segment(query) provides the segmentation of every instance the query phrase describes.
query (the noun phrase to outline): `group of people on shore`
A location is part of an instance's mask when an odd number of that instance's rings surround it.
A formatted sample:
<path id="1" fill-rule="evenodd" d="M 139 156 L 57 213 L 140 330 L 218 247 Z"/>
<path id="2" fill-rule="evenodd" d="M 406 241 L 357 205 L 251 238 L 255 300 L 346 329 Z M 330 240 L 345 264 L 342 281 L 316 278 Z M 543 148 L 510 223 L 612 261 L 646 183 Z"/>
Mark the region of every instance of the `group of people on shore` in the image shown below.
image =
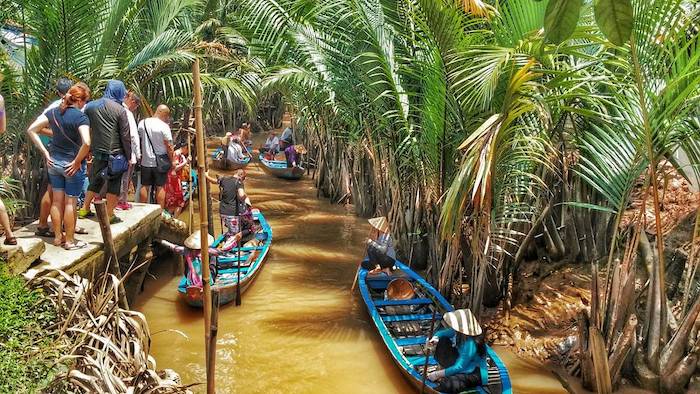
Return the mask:
<path id="1" fill-rule="evenodd" d="M 275 160 L 275 158 L 280 152 L 284 153 L 286 162 L 288 167 L 301 167 L 301 163 L 300 156 L 307 153 L 306 148 L 302 145 L 295 144 L 294 140 L 293 129 L 290 127 L 285 128 L 280 137 L 277 137 L 277 133 L 273 130 L 269 133 L 265 143 L 261 146 L 260 151 L 267 160 Z"/>
<path id="2" fill-rule="evenodd" d="M 158 205 L 176 211 L 184 206 L 181 185 L 179 189 L 180 196 L 166 196 L 166 185 L 169 178 L 183 178 L 182 172 L 190 161 L 187 146 L 174 147 L 170 124 L 170 110 L 165 104 L 158 105 L 154 115 L 137 122 L 138 110 L 141 106 L 141 96 L 127 89 L 123 81 L 108 80 L 101 98 L 93 101 L 91 89 L 83 82 L 74 83 L 66 78 L 60 78 L 56 84 L 57 99 L 44 110 L 27 129 L 28 136 L 44 158 L 49 183 L 40 203 L 40 214 L 36 235 L 53 238 L 53 244 L 68 250 L 84 248 L 88 244 L 76 238 L 75 234 L 86 234 L 85 230 L 77 226 L 77 219 L 95 216 L 90 206 L 94 201 L 104 198 L 110 223 L 120 223 L 121 219 L 115 215 L 115 210 L 128 210 L 132 208 L 128 198 L 134 172 L 138 169 L 142 187 L 134 194 L 145 203 L 154 191 Z M 10 230 L 6 228 L 6 243 L 13 238 Z M 49 216 L 52 224 L 49 228 Z"/>

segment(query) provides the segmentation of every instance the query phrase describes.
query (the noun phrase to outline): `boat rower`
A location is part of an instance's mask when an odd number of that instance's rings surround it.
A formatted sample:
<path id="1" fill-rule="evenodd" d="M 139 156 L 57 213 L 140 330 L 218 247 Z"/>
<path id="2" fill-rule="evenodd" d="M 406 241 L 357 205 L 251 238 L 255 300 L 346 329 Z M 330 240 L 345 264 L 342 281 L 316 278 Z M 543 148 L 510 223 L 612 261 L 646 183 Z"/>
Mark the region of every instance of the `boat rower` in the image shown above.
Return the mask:
<path id="1" fill-rule="evenodd" d="M 395 264 L 396 254 L 390 232 L 390 227 L 386 217 L 377 217 L 369 220 L 372 229 L 367 243 L 367 253 L 368 259 L 361 264 L 363 268 L 370 270 L 370 274 L 383 273 L 391 275 L 393 268 Z"/>
<path id="2" fill-rule="evenodd" d="M 486 356 L 486 346 L 484 340 L 485 335 L 476 318 L 469 309 L 462 309 L 443 314 L 443 319 L 449 328 L 438 330 L 425 346 L 435 347 L 435 358 L 442 368 L 428 374 L 426 378 L 438 384 L 437 390 L 446 393 L 460 393 L 469 389 L 485 384 L 488 380 L 487 370 L 479 367 Z"/>

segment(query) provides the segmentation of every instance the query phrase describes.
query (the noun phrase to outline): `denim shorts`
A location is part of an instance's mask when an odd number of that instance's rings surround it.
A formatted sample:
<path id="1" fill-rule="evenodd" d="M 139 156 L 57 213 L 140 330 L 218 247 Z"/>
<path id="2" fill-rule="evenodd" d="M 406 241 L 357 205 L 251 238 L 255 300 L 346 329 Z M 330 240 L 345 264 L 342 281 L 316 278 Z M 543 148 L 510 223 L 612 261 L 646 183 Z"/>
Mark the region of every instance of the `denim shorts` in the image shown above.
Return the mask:
<path id="1" fill-rule="evenodd" d="M 86 176 L 86 164 L 83 162 L 80 169 L 72 176 L 67 176 L 65 172 L 70 163 L 74 159 L 61 155 L 52 156 L 53 164 L 49 169 L 49 180 L 53 190 L 64 191 L 67 196 L 74 197 L 79 197 L 83 191 L 84 183 Z"/>

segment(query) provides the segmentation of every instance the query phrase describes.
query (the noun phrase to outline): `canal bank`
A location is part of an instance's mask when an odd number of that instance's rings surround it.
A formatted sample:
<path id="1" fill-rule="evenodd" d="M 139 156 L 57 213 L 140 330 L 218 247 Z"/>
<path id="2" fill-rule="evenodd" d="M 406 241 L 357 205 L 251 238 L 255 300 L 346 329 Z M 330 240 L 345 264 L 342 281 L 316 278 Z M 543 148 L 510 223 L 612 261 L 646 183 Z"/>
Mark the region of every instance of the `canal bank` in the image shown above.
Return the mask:
<path id="1" fill-rule="evenodd" d="M 315 197 L 317 193 L 309 177 L 293 183 L 266 175 L 254 161 L 248 168 L 246 187 L 254 206 L 262 211 L 275 232 L 272 249 L 259 276 L 243 297 L 242 306 L 227 305 L 221 308 L 219 316 L 219 338 L 217 346 L 217 391 L 228 393 L 409 393 L 413 392 L 393 362 L 376 332 L 359 296 L 350 291 L 358 260 L 364 254 L 363 242 L 369 230 L 366 220 L 356 217 L 352 206 L 340 206 Z M 203 321 L 201 310 L 188 307 L 178 300 L 177 285 L 179 279 L 176 261 L 163 259 L 153 266 L 144 290 L 134 307 L 146 315 L 153 335 L 152 351 L 160 367 L 177 369 L 185 383 L 205 382 Z M 558 393 L 565 392 L 556 378 L 540 365 L 521 361 L 511 353 L 501 353 L 509 368 L 516 393 Z M 218 190 L 215 186 L 212 194 L 216 213 Z M 214 219 L 216 230 L 221 228 L 216 214 Z M 204 386 L 193 388 L 197 392 L 204 392 Z"/>

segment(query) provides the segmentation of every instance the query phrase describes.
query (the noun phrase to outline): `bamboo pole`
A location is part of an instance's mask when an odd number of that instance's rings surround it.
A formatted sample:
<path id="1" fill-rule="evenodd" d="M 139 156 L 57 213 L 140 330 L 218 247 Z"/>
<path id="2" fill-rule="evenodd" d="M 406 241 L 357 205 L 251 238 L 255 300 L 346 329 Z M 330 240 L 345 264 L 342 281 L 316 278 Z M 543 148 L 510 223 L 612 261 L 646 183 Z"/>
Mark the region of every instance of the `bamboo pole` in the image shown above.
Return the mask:
<path id="1" fill-rule="evenodd" d="M 187 132 L 188 155 L 189 165 L 189 175 L 188 173 L 189 181 L 188 185 L 189 191 L 189 202 L 188 206 L 189 214 L 188 229 L 188 233 L 192 234 L 193 212 L 193 190 L 194 192 L 192 181 L 192 167 L 193 163 L 192 158 L 191 135 L 191 131 L 188 127 Z"/>
<path id="2" fill-rule="evenodd" d="M 202 100 L 201 83 L 199 59 L 195 59 L 192 71 L 193 77 L 194 107 L 196 136 L 198 176 L 200 180 L 199 185 L 199 191 L 201 246 L 201 267 L 203 286 L 203 302 L 205 329 L 205 340 L 207 387 L 207 394 L 215 394 L 215 343 L 211 343 L 211 322 L 212 308 L 209 263 L 208 224 L 208 184 L 206 180 L 206 170 L 205 166 L 206 160 L 202 113 Z"/>

